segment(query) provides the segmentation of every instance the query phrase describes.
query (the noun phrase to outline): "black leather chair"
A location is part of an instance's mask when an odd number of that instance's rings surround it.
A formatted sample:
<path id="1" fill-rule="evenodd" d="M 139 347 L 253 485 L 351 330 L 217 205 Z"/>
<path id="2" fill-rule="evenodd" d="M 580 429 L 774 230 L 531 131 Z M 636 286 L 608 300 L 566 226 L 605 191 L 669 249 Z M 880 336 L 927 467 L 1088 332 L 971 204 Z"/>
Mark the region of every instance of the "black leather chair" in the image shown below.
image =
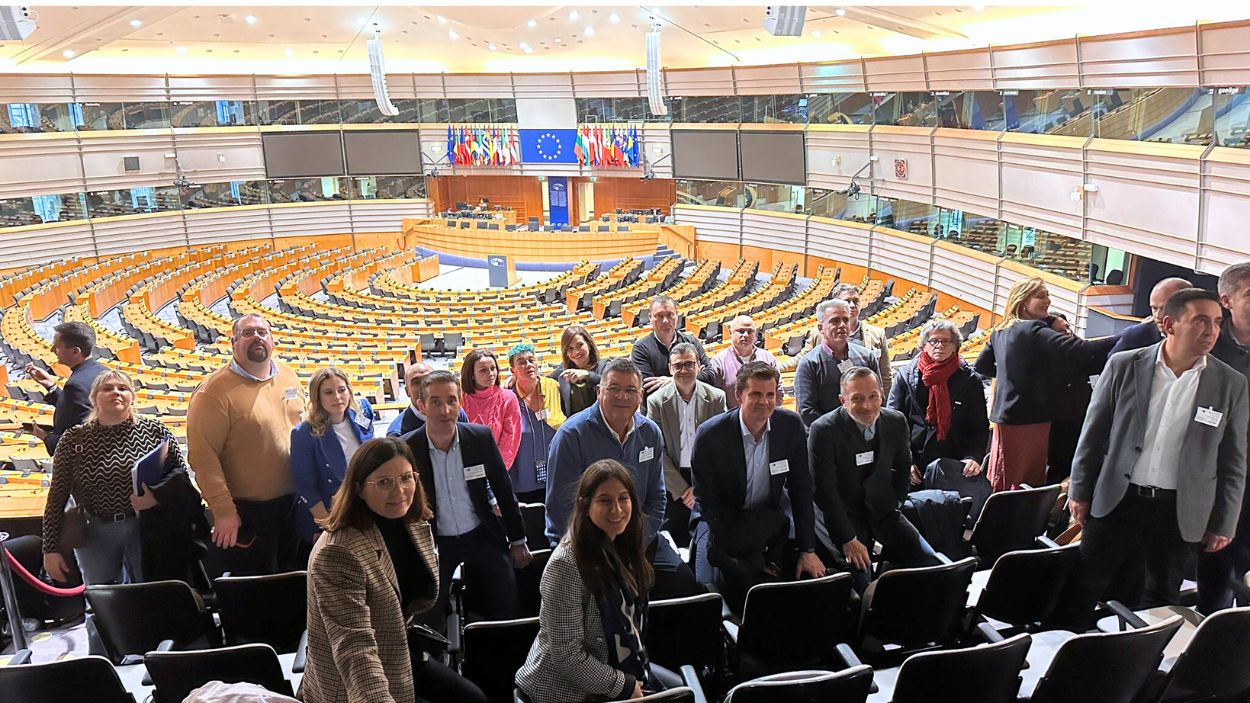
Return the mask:
<path id="1" fill-rule="evenodd" d="M 294 652 L 306 627 L 307 609 L 307 574 L 304 570 L 272 575 L 241 577 L 220 577 L 213 582 L 226 645 L 236 645 L 258 643 L 268 644 L 279 653 Z"/>
<path id="2" fill-rule="evenodd" d="M 917 653 L 907 658 L 900 667 L 876 672 L 875 680 L 881 691 L 881 698 L 892 703 L 963 703 L 967 701 L 982 703 L 1014 703 L 1021 681 L 1021 673 L 1031 641 L 1029 634 L 1020 634 L 1008 639 L 969 648 Z"/>
<path id="3" fill-rule="evenodd" d="M 552 553 L 552 549 L 544 549 L 531 552 L 533 559 L 525 568 L 516 571 L 515 575 L 518 589 L 518 600 L 522 615 L 526 617 L 536 617 L 539 613 L 541 598 L 539 588 L 546 565 Z"/>
<path id="4" fill-rule="evenodd" d="M 1219 611 L 1203 619 L 1187 645 L 1167 672 L 1153 675 L 1141 700 L 1153 703 L 1178 703 L 1196 700 L 1223 700 L 1227 697 L 1246 696 L 1250 691 L 1250 606 Z"/>
<path id="5" fill-rule="evenodd" d="M 1079 542 L 1067 546 L 1033 550 L 1013 551 L 1000 556 L 994 564 L 972 609 L 971 627 L 983 618 L 990 618 L 1023 630 L 1035 630 L 1052 615 L 1062 592 L 1077 563 Z M 978 574 L 973 577 L 974 584 L 978 579 Z"/>
<path id="6" fill-rule="evenodd" d="M 145 655 L 144 664 L 156 688 L 153 694 L 154 703 L 180 703 L 195 689 L 211 681 L 221 681 L 225 683 L 253 683 L 275 693 L 293 697 L 294 692 L 284 673 L 275 651 L 266 644 L 250 644 L 217 649 L 174 652 L 170 651 L 153 651 Z"/>
<path id="7" fill-rule="evenodd" d="M 869 585 L 862 598 L 860 625 L 857 639 L 865 659 L 875 666 L 895 661 L 912 652 L 953 642 L 958 632 L 976 559 L 969 557 L 960 561 L 931 567 L 896 569 L 883 574 Z M 885 645 L 898 645 L 901 649 L 886 650 Z"/>
<path id="8" fill-rule="evenodd" d="M 706 593 L 688 597 L 653 601 L 649 605 L 646 638 L 646 649 L 650 660 L 674 672 L 684 665 L 692 665 L 702 678 L 709 683 L 720 677 L 724 670 L 725 646 L 721 623 L 724 610 L 724 601 L 718 593 Z"/>
<path id="9" fill-rule="evenodd" d="M 697 677 L 691 667 L 684 667 L 680 674 L 686 685 L 630 700 L 629 703 L 708 703 Z M 518 689 L 513 689 L 513 703 L 532 703 L 530 698 Z"/>
<path id="10" fill-rule="evenodd" d="M 492 703 L 507 703 L 512 700 L 515 674 L 524 663 L 539 630 L 538 618 L 531 618 L 503 621 L 482 621 L 469 624 L 463 631 L 461 673 L 480 688 Z"/>
<path id="11" fill-rule="evenodd" d="M 834 645 L 840 642 L 849 642 L 848 605 L 852 589 L 852 576 L 848 573 L 841 573 L 817 579 L 782 583 L 759 584 L 751 588 L 746 596 L 741 625 L 725 620 L 724 627 L 734 645 L 733 669 L 739 681 L 776 673 L 832 666 L 837 661 Z"/>
<path id="12" fill-rule="evenodd" d="M 161 642 L 172 639 L 175 650 L 220 646 L 220 636 L 199 595 L 183 582 L 170 580 L 136 584 L 91 586 L 86 589 L 86 598 L 92 609 L 94 623 L 109 659 L 121 665 L 129 654 L 134 658 L 156 649 Z"/>
<path id="13" fill-rule="evenodd" d="M 7 703 L 56 703 L 60 702 L 121 703 L 135 703 L 133 696 L 127 691 L 112 664 L 105 657 L 87 656 L 37 664 L 0 666 L 0 699 Z"/>
<path id="14" fill-rule="evenodd" d="M 837 672 L 815 670 L 783 673 L 758 678 L 736 685 L 729 693 L 723 703 L 818 703 L 827 701 L 841 703 L 863 703 L 867 698 L 873 684 L 873 670 L 869 666 L 861 665 Z"/>
<path id="15" fill-rule="evenodd" d="M 1131 703 L 1159 665 L 1165 647 L 1182 625 L 1182 619 L 1177 616 L 1145 628 L 1113 633 L 1094 633 L 1077 635 L 1063 631 L 1045 632 L 1034 635 L 1034 645 L 1027 659 L 1028 664 L 1019 698 L 1036 703 L 1068 703 L 1079 700 L 1103 703 Z"/>
<path id="16" fill-rule="evenodd" d="M 520 509 L 526 534 L 527 546 L 531 551 L 545 549 L 550 549 L 550 541 L 545 532 L 546 526 L 545 506 L 539 502 L 532 504 L 522 504 Z"/>
<path id="17" fill-rule="evenodd" d="M 989 568 L 1001 555 L 1010 551 L 1032 549 L 1036 547 L 1035 538 L 1044 533 L 1052 510 L 1061 491 L 1061 485 L 1052 485 L 1039 488 L 1029 488 L 993 493 L 987 500 L 973 529 L 970 542 L 985 568 Z"/>

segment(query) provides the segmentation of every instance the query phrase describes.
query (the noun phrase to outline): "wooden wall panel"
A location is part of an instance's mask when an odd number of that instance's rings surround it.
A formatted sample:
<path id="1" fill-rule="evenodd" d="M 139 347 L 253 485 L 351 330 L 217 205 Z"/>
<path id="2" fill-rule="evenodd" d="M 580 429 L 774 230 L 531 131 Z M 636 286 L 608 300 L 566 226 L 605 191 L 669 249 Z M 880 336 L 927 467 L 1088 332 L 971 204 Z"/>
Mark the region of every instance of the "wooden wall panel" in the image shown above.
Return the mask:
<path id="1" fill-rule="evenodd" d="M 1123 88 L 1136 86 L 1149 87 L 1161 85 L 1176 86 L 1199 86 L 1196 30 L 1191 26 L 1183 29 L 1142 32 L 1128 34 L 1085 37 L 1079 38 L 1082 74 L 1084 85 L 1090 87 Z"/>
<path id="2" fill-rule="evenodd" d="M 166 77 L 162 75 L 138 75 L 116 76 L 78 74 L 73 77 L 74 93 L 77 102 L 134 102 L 167 101 Z"/>
<path id="3" fill-rule="evenodd" d="M 349 208 L 341 204 L 303 203 L 270 205 L 270 222 L 275 236 L 311 236 L 332 233 L 350 232 L 352 228 Z"/>
<path id="4" fill-rule="evenodd" d="M 402 232 L 402 221 L 406 218 L 418 218 L 431 217 L 433 213 L 430 201 L 426 200 L 376 200 L 372 201 L 353 201 L 349 202 L 352 231 L 356 233 L 373 232 Z"/>
<path id="5" fill-rule="evenodd" d="M 991 48 L 996 84 L 999 89 L 1042 89 L 1080 86 L 1080 74 L 1078 64 L 1078 51 L 1075 39 L 1054 42 L 996 47 Z"/>
<path id="6" fill-rule="evenodd" d="M 1083 184 L 1082 148 L 1086 139 L 1073 137 L 1047 137 L 1006 134 L 1000 139 L 1002 196 L 1002 217 L 1007 221 L 1080 238 L 1082 234 L 1082 203 L 1069 195 Z"/>
<path id="7" fill-rule="evenodd" d="M 166 159 L 165 154 L 173 151 L 173 136 L 171 130 L 128 130 L 83 133 L 91 137 L 83 139 L 81 144 L 83 168 L 88 190 L 110 190 L 141 186 L 164 186 L 172 182 L 176 174 L 174 159 Z M 123 165 L 124 156 L 138 156 L 141 170 L 135 172 L 125 172 Z"/>
<path id="8" fill-rule="evenodd" d="M 647 93 L 645 71 L 637 69 L 630 71 L 572 73 L 573 90 L 576 97 L 645 97 Z"/>
<path id="9" fill-rule="evenodd" d="M 1204 164 L 1205 173 L 1201 204 L 1205 215 L 1198 237 L 1197 270 L 1217 275 L 1229 264 L 1247 261 L 1250 243 L 1244 223 L 1250 221 L 1250 153 L 1243 149 L 1214 148 Z"/>
<path id="10" fill-rule="evenodd" d="M 253 76 L 247 75 L 199 76 L 176 76 L 172 75 L 167 78 L 170 101 L 192 101 L 237 100 L 251 101 L 256 99 L 255 80 Z"/>
<path id="11" fill-rule="evenodd" d="M 332 100 L 337 99 L 335 75 L 309 75 L 305 76 L 255 76 L 257 100 L 265 100 L 317 99 Z"/>
<path id="12" fill-rule="evenodd" d="M 647 181 L 639 179 L 619 178 L 599 178 L 593 184 L 594 215 L 596 219 L 604 214 L 614 213 L 616 209 L 630 210 L 637 209 L 660 208 L 666 215 L 670 212 L 676 200 L 676 181 L 669 179 L 658 179 Z"/>
<path id="13" fill-rule="evenodd" d="M 742 247 L 738 244 L 734 244 L 711 241 L 699 241 L 697 248 L 697 258 L 713 260 L 720 260 L 725 268 L 730 268 L 742 257 Z"/>
<path id="14" fill-rule="evenodd" d="M 936 200 L 947 206 L 952 206 L 981 215 L 997 216 L 999 196 L 998 133 L 964 130 L 938 129 L 933 136 L 934 164 L 933 180 Z"/>
<path id="15" fill-rule="evenodd" d="M 933 129 L 924 127 L 874 126 L 871 132 L 872 154 L 880 158 L 870 169 L 876 194 L 924 203 L 933 203 L 932 135 Z M 894 163 L 897 158 L 907 162 L 906 178 L 897 177 Z"/>
<path id="16" fill-rule="evenodd" d="M 77 137 L 73 134 L 42 134 L 38 135 L 0 135 L 0 198 L 17 198 L 40 194 L 76 193 L 84 190 L 83 172 Z"/>
<path id="17" fill-rule="evenodd" d="M 888 274 L 905 278 L 927 288 L 929 284 L 930 272 L 932 265 L 932 248 L 934 240 L 906 232 L 880 227 L 873 230 L 870 263 L 870 268 Z M 903 293 L 896 290 L 896 295 Z"/>
<path id="18" fill-rule="evenodd" d="M 836 92 L 867 92 L 862 60 L 848 60 L 838 62 L 814 64 L 800 64 L 800 76 L 803 92 L 829 93 Z"/>
<path id="19" fill-rule="evenodd" d="M 870 264 L 870 238 L 871 230 L 869 226 L 812 216 L 808 221 L 808 254 L 867 269 Z M 844 271 L 843 280 L 852 282 Z"/>
<path id="20" fill-rule="evenodd" d="M 970 90 L 994 90 L 989 49 L 926 54 L 925 59 L 929 90 L 965 91 Z"/>
<path id="21" fill-rule="evenodd" d="M 559 74 L 512 74 L 511 79 L 513 86 L 513 92 L 499 97 L 533 98 L 556 99 L 573 99 L 573 84 L 570 72 Z M 448 77 L 449 93 L 450 98 L 452 73 Z"/>
<path id="22" fill-rule="evenodd" d="M 798 253 L 802 254 L 806 252 L 807 234 L 807 216 L 790 213 L 782 213 L 759 210 L 743 210 L 742 238 L 744 245 Z"/>
<path id="23" fill-rule="evenodd" d="M 1201 69 L 1201 86 L 1241 86 L 1250 85 L 1250 22 L 1243 21 L 1199 26 L 1199 44 L 1202 48 Z"/>
<path id="24" fill-rule="evenodd" d="M 864 60 L 865 80 L 869 91 L 889 91 L 893 92 L 910 91 L 927 91 L 923 57 L 918 55 L 910 56 L 872 58 Z"/>
<path id="25" fill-rule="evenodd" d="M 730 243 L 739 246 L 742 241 L 742 211 L 734 209 L 691 205 L 679 205 L 672 211 L 677 224 L 693 225 L 696 229 L 699 239 L 714 242 Z"/>
<path id="26" fill-rule="evenodd" d="M 973 251 L 945 242 L 935 242 L 932 253 L 933 259 L 931 285 L 935 290 L 988 311 L 993 311 L 995 302 L 995 284 L 997 273 L 997 259 L 990 255 Z M 989 315 L 985 315 L 981 322 L 986 325 L 990 324 Z"/>
<path id="27" fill-rule="evenodd" d="M 335 76 L 339 100 L 375 100 L 371 76 L 367 75 L 355 75 L 346 74 Z M 411 74 L 387 74 L 387 88 L 389 96 L 394 100 L 416 98 L 416 93 Z"/>
<path id="28" fill-rule="evenodd" d="M 808 180 L 808 187 L 841 190 L 849 186 L 851 177 L 867 163 L 871 152 L 869 132 L 871 128 L 865 125 L 810 125 L 807 131 L 806 140 Z"/>
<path id="29" fill-rule="evenodd" d="M 802 90 L 798 63 L 766 66 L 738 66 L 733 69 L 736 91 L 739 95 L 773 95 L 798 93 Z"/>
<path id="30" fill-rule="evenodd" d="M 165 212 L 94 220 L 92 224 L 97 251 L 101 256 L 170 247 L 186 247 L 188 240 L 181 212 Z"/>
<path id="31" fill-rule="evenodd" d="M 188 177 L 198 182 L 208 183 L 235 180 L 264 180 L 266 176 L 260 133 L 250 128 L 224 127 L 225 128 L 173 129 L 174 150 L 178 153 L 178 160 Z"/>
<path id="32" fill-rule="evenodd" d="M 443 81 L 447 98 L 502 97 L 513 97 L 514 91 L 513 81 L 511 74 L 446 74 Z"/>
<path id="33" fill-rule="evenodd" d="M 219 208 L 185 211 L 185 225 L 188 243 L 193 246 L 225 242 L 233 242 L 271 239 L 273 235 L 268 205 L 242 208 Z"/>
<path id="34" fill-rule="evenodd" d="M 721 96 L 734 94 L 733 68 L 708 68 L 706 69 L 668 69 L 664 71 L 665 94 L 672 96 Z"/>
<path id="35" fill-rule="evenodd" d="M 543 185 L 536 177 L 522 176 L 441 176 L 435 179 L 429 179 L 429 194 L 436 213 L 452 209 L 458 201 L 475 205 L 481 197 L 486 197 L 492 205 L 498 205 L 515 209 L 520 222 L 524 223 L 530 217 L 542 218 L 543 208 L 542 189 Z"/>
<path id="36" fill-rule="evenodd" d="M 92 257 L 96 255 L 90 224 L 84 220 L 71 223 L 59 223 L 0 229 L 0 261 L 5 269 L 20 267 L 79 257 Z"/>
<path id="37" fill-rule="evenodd" d="M 0 74 L 0 95 L 4 96 L 6 102 L 63 103 L 73 102 L 73 78 L 68 75 L 42 75 Z"/>

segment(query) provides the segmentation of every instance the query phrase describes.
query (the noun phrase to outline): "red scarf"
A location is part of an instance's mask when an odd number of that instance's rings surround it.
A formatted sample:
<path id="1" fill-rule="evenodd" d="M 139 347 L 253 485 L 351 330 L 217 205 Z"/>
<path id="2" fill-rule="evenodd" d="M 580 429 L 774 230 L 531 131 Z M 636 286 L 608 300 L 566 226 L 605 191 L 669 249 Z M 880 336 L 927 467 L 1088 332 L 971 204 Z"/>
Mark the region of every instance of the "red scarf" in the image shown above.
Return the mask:
<path id="1" fill-rule="evenodd" d="M 944 440 L 950 429 L 952 410 L 952 401 L 948 385 L 949 378 L 960 368 L 961 359 L 958 353 L 953 354 L 944 361 L 940 363 L 933 360 L 926 349 L 922 351 L 918 361 L 918 367 L 921 373 L 923 383 L 929 390 L 926 421 L 936 426 L 938 441 Z"/>

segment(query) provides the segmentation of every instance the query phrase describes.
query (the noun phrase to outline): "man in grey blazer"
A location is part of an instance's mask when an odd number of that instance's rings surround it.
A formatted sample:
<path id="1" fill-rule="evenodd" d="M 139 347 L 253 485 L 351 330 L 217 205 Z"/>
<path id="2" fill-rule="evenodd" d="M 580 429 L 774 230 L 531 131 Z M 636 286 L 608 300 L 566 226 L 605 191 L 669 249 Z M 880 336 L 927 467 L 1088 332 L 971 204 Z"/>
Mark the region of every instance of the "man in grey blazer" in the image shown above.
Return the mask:
<path id="1" fill-rule="evenodd" d="M 669 370 L 674 382 L 661 387 L 646 400 L 646 416 L 659 425 L 663 436 L 664 458 L 664 484 L 669 497 L 662 529 L 666 529 L 680 547 L 687 547 L 690 541 L 689 520 L 695 499 L 692 487 L 690 470 L 696 430 L 702 423 L 726 411 L 726 398 L 723 391 L 697 379 L 699 364 L 697 349 L 691 344 L 682 342 L 670 349 Z"/>
<path id="2" fill-rule="evenodd" d="M 852 341 L 850 337 L 851 306 L 840 298 L 822 301 L 816 308 L 817 317 L 820 322 L 821 342 L 800 360 L 794 382 L 797 409 L 805 425 L 809 427 L 821 416 L 840 407 L 840 380 L 843 372 L 854 367 L 866 367 L 880 375 L 880 369 L 877 357 L 866 348 Z"/>
<path id="3" fill-rule="evenodd" d="M 1219 335 L 1223 311 L 1216 293 L 1194 288 L 1178 291 L 1164 305 L 1162 343 L 1113 356 L 1097 384 L 1073 463 L 1068 504 L 1074 519 L 1085 528 L 1080 547 L 1080 566 L 1056 617 L 1062 625 L 1080 631 L 1087 626 L 1096 600 L 1113 596 L 1137 608 L 1177 602 L 1185 557 L 1197 546 L 1210 553 L 1225 548 L 1234 534 L 1246 479 L 1246 434 L 1250 417 L 1246 377 L 1209 354 Z"/>

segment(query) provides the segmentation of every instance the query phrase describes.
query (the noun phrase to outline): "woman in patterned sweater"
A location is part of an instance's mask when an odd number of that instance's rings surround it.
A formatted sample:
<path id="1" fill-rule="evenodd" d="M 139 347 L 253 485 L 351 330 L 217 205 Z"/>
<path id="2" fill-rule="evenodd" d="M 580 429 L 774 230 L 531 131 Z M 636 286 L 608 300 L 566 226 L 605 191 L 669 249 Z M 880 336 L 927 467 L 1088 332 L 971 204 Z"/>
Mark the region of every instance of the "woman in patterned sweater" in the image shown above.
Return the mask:
<path id="1" fill-rule="evenodd" d="M 43 519 L 44 570 L 56 581 L 65 581 L 69 571 L 60 543 L 66 503 L 71 493 L 87 518 L 86 541 L 73 549 L 86 585 L 142 581 L 144 575 L 138 514 L 162 503 L 184 502 L 190 485 L 186 478 L 186 465 L 177 442 L 161 422 L 138 415 L 134 407 L 134 385 L 124 373 L 107 369 L 96 378 L 90 392 L 92 410 L 86 422 L 66 431 L 54 454 L 52 479 Z M 142 495 L 135 495 L 132 485 L 132 468 L 135 461 L 152 451 L 164 440 L 169 446 L 162 479 L 156 486 L 145 486 Z"/>

